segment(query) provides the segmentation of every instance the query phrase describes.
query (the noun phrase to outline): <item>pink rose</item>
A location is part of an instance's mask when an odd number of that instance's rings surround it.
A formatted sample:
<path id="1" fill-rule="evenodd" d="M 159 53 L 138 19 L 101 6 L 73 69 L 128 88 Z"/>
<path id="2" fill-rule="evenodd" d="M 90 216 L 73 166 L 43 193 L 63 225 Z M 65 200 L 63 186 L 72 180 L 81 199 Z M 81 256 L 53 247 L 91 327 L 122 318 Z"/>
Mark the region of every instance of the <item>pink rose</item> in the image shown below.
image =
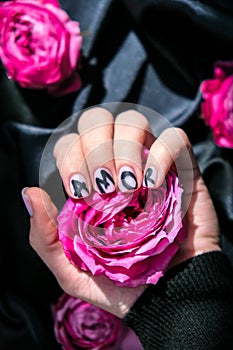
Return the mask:
<path id="1" fill-rule="evenodd" d="M 76 72 L 77 64 L 79 58 L 82 41 L 78 22 L 71 21 L 67 14 L 61 9 L 57 0 L 17 0 L 13 1 L 0 2 L 0 58 L 7 71 L 8 77 L 16 82 L 21 86 L 25 88 L 40 89 L 47 89 L 49 93 L 58 96 L 78 90 L 81 86 L 81 82 L 78 73 Z"/>
<path id="2" fill-rule="evenodd" d="M 94 275 L 105 275 L 117 284 L 132 287 L 150 283 L 155 284 L 162 275 L 178 249 L 177 242 L 183 238 L 184 234 L 182 222 L 181 197 L 183 190 L 179 185 L 178 178 L 174 171 L 169 171 L 162 186 L 156 189 L 141 188 L 131 193 L 114 192 L 103 196 L 95 192 L 85 199 L 68 199 L 58 218 L 58 226 L 59 238 L 63 245 L 65 253 L 72 263 L 85 271 L 89 271 Z"/>
<path id="3" fill-rule="evenodd" d="M 233 148 L 233 61 L 229 62 L 224 62 L 220 61 L 215 63 L 214 74 L 214 78 L 207 80 L 202 83 L 200 88 L 203 95 L 204 102 L 202 102 L 201 107 L 202 113 L 205 120 L 206 124 L 210 126 L 213 132 L 214 141 L 218 146 L 223 147 Z"/>
<path id="4" fill-rule="evenodd" d="M 142 350 L 142 347 L 134 332 L 124 325 L 121 319 L 93 305 L 64 293 L 60 298 L 57 304 L 53 307 L 54 327 L 56 338 L 65 350 L 80 349 L 85 349 L 98 350 L 102 349 L 111 350 L 117 349 L 122 350 Z"/>

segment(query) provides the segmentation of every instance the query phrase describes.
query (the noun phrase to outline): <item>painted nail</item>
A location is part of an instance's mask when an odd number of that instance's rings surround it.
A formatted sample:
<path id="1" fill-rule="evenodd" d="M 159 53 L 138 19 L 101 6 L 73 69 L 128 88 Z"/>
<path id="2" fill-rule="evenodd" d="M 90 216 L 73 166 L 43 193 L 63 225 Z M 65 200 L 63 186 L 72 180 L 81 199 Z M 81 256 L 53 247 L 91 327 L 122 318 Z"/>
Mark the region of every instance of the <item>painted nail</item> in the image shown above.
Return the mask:
<path id="1" fill-rule="evenodd" d="M 143 185 L 144 187 L 153 188 L 155 187 L 156 175 L 156 169 L 153 167 L 148 167 L 144 174 L 145 174 L 144 176 Z"/>
<path id="2" fill-rule="evenodd" d="M 135 190 L 137 187 L 137 180 L 135 175 L 133 171 L 130 167 L 126 166 L 124 166 L 120 169 L 119 178 L 119 187 L 122 192 L 130 191 L 131 190 Z"/>
<path id="3" fill-rule="evenodd" d="M 33 212 L 32 207 L 31 200 L 25 193 L 25 192 L 28 187 L 25 187 L 21 192 L 22 198 L 24 202 L 24 203 L 29 215 L 32 217 L 33 216 Z"/>
<path id="4" fill-rule="evenodd" d="M 80 174 L 76 174 L 72 176 L 70 180 L 70 189 L 73 197 L 77 198 L 81 198 L 86 197 L 89 195 L 89 191 L 84 177 Z"/>
<path id="5" fill-rule="evenodd" d="M 115 184 L 113 178 L 108 170 L 104 168 L 99 168 L 101 169 L 97 169 L 94 175 L 97 188 L 98 192 L 102 193 L 100 194 L 110 193 L 114 191 L 115 189 Z"/>

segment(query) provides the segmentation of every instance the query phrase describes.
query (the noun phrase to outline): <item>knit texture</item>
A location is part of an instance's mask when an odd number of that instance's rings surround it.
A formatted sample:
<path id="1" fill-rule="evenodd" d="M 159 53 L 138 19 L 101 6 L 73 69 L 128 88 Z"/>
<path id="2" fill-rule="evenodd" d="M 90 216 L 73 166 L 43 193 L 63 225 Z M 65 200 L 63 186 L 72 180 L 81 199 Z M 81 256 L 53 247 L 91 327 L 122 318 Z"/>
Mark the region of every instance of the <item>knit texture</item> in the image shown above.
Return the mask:
<path id="1" fill-rule="evenodd" d="M 203 349 L 224 349 L 232 349 L 233 343 L 233 270 L 231 264 L 223 253 L 219 252 L 209 252 L 193 258 L 167 271 L 164 277 L 155 285 L 149 287 L 137 301 L 125 317 L 124 322 L 136 332 L 145 350 L 166 349 L 178 349 L 182 350 Z"/>

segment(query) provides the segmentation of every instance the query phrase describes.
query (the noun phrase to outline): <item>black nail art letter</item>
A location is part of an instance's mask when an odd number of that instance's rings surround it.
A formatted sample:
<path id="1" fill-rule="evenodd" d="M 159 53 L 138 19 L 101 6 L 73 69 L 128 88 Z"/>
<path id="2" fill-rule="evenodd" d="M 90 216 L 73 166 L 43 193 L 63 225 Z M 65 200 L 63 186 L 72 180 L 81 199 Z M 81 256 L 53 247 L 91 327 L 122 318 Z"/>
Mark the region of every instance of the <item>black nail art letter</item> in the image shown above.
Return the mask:
<path id="1" fill-rule="evenodd" d="M 149 182 L 154 185 L 155 183 L 155 182 L 151 176 L 153 174 L 153 170 L 152 168 L 148 168 L 146 171 L 145 176 L 145 184 L 148 188 L 148 182 Z"/>
<path id="2" fill-rule="evenodd" d="M 130 171 L 123 171 L 121 174 L 121 181 L 124 187 L 128 190 L 132 190 L 137 188 L 137 181 L 135 175 Z M 129 177 L 131 178 L 131 181 L 127 181 L 128 176 Z M 132 185 L 132 178 L 135 183 L 136 184 Z"/>
<path id="3" fill-rule="evenodd" d="M 83 191 L 87 192 L 88 195 L 89 193 L 89 191 L 87 187 L 85 182 L 83 182 L 76 180 L 72 179 L 71 182 L 74 189 L 74 196 L 79 198 L 83 197 L 82 192 Z"/>
<path id="4" fill-rule="evenodd" d="M 114 181 L 112 177 L 106 170 L 102 169 L 101 168 L 100 173 L 103 179 L 96 177 L 96 183 L 98 187 L 98 188 L 101 193 L 102 194 L 106 193 L 107 188 L 111 185 L 109 182 L 110 181 L 114 186 Z"/>

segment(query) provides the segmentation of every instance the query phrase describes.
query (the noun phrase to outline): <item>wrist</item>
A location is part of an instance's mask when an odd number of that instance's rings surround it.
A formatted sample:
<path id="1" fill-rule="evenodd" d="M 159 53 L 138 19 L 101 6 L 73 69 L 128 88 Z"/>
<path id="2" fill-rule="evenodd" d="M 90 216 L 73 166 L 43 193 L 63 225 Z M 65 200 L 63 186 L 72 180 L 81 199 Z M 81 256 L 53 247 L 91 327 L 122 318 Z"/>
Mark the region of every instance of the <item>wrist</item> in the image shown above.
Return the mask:
<path id="1" fill-rule="evenodd" d="M 221 247 L 217 244 L 208 244 L 210 245 L 206 245 L 205 248 L 197 250 L 191 249 L 187 249 L 183 250 L 183 249 L 178 250 L 177 254 L 174 257 L 169 265 L 168 269 L 169 269 L 179 264 L 197 256 L 205 253 L 212 252 L 220 252 L 222 251 Z"/>

